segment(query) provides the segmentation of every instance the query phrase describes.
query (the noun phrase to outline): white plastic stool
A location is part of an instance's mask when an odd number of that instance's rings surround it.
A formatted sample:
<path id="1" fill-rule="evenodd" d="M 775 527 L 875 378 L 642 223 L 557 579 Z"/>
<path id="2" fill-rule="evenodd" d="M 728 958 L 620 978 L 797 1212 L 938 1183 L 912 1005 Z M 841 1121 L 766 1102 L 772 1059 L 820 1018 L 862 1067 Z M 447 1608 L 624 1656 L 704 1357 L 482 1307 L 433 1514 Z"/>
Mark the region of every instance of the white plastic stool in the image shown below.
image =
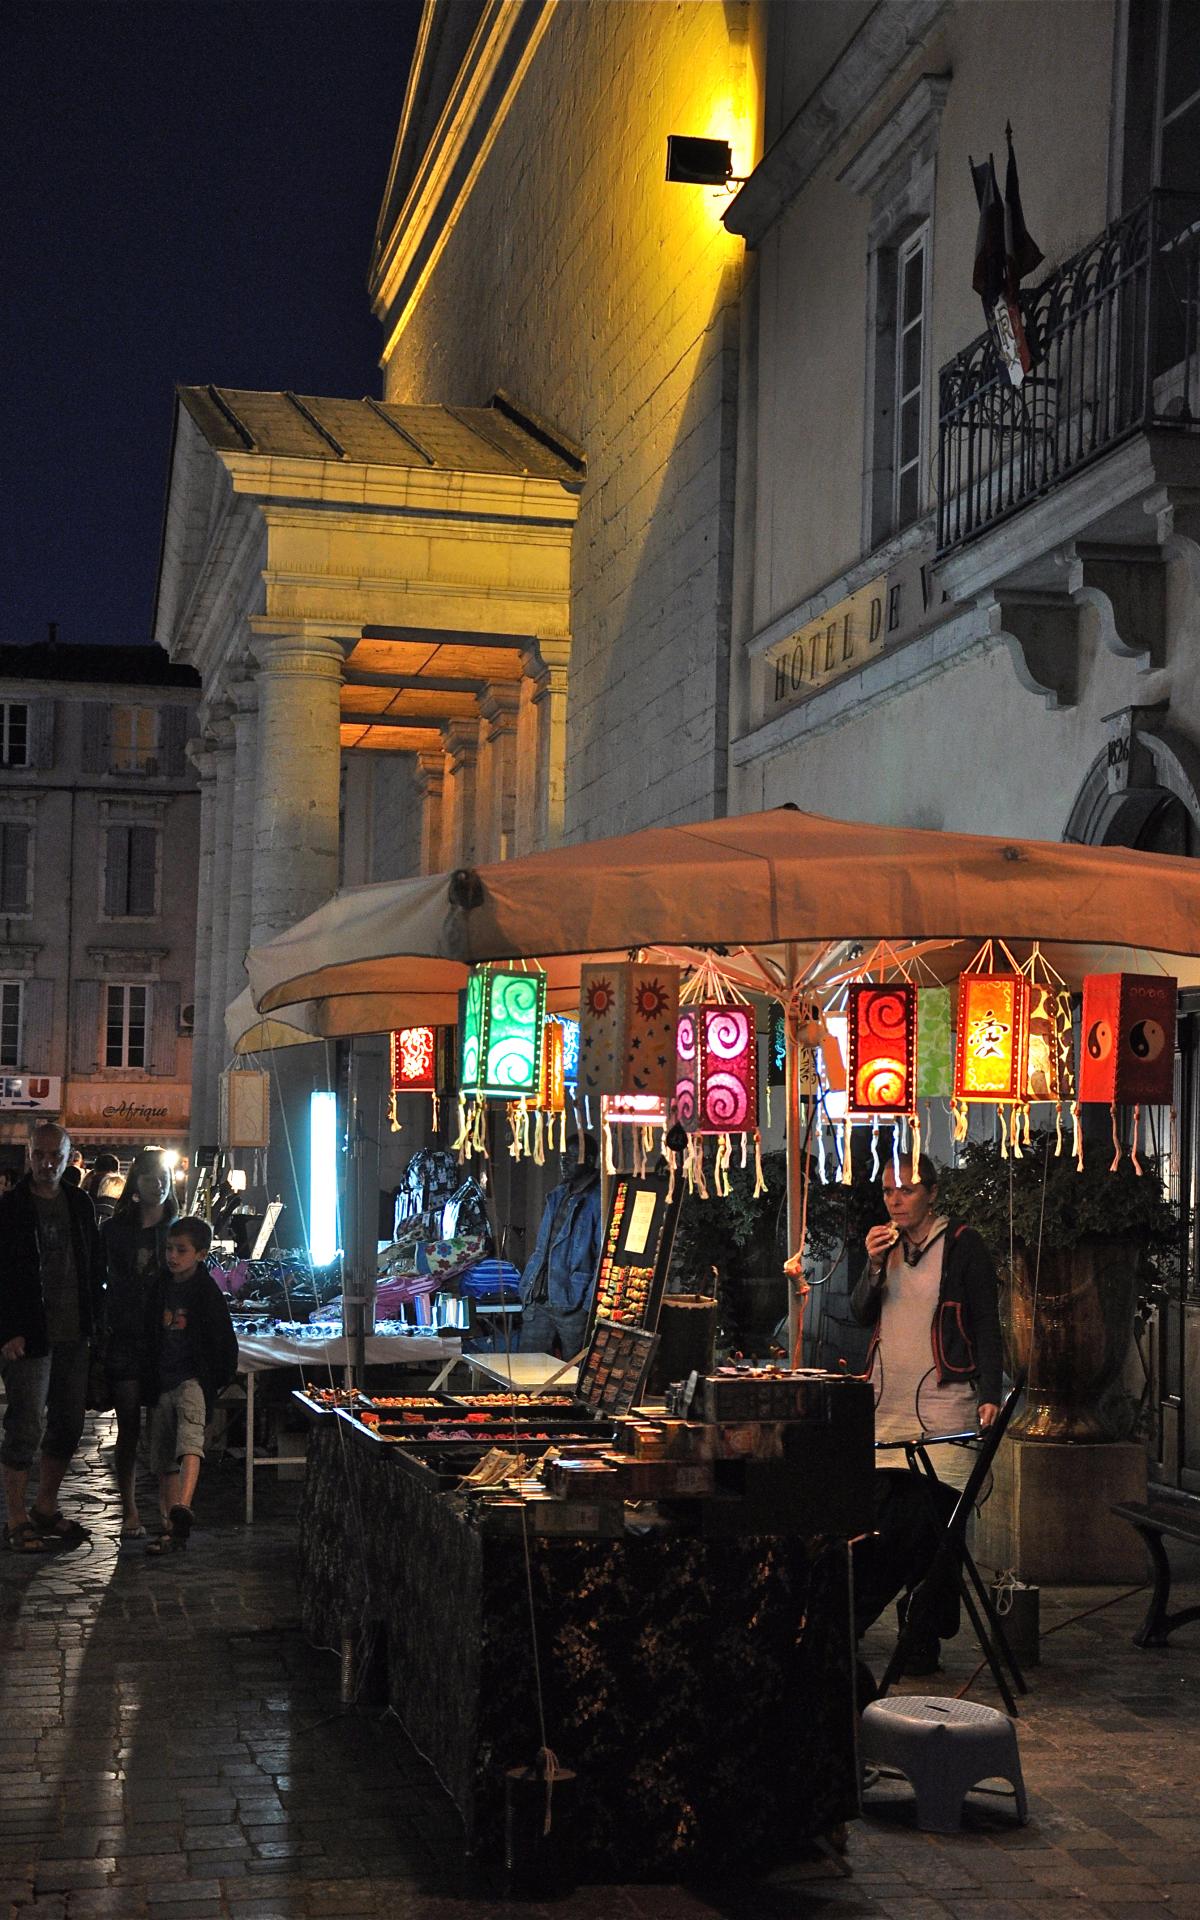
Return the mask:
<path id="1" fill-rule="evenodd" d="M 1014 1725 L 1004 1714 L 988 1706 L 968 1701 L 928 1696 L 896 1696 L 874 1701 L 863 1712 L 860 1723 L 860 1751 L 863 1761 L 897 1770 L 908 1778 L 916 1795 L 918 1828 L 925 1831 L 945 1833 L 960 1830 L 964 1796 L 979 1781 L 1002 1777 L 1013 1786 L 1019 1823 L 1026 1824 L 1028 1809 Z"/>

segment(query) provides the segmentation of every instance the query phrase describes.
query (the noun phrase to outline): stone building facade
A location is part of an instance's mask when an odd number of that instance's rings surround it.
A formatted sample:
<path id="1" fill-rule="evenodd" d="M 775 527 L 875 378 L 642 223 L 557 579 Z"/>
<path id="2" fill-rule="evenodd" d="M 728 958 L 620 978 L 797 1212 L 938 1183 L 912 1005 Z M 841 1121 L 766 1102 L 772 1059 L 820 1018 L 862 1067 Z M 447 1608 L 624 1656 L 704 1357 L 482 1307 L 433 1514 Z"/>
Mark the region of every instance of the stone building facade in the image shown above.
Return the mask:
<path id="1" fill-rule="evenodd" d="M 202 676 L 200 908 L 195 1111 L 210 1130 L 225 1006 L 244 982 L 243 949 L 306 913 L 338 882 L 390 877 L 649 825 L 791 802 L 835 816 L 1194 849 L 1200 826 L 1197 293 L 1200 76 L 1189 0 L 700 0 L 648 6 L 619 0 L 434 0 L 426 7 L 370 265 L 369 294 L 382 328 L 380 399 L 366 402 L 192 388 L 178 397 L 157 637 Z M 977 214 L 969 163 L 995 153 L 1002 192 L 1006 120 L 1012 120 L 1027 222 L 1046 259 L 1030 278 L 1037 358 L 1019 391 L 997 364 L 971 284 Z M 728 141 L 728 183 L 689 186 L 663 178 L 670 134 Z"/>
<path id="2" fill-rule="evenodd" d="M 60 1119 L 84 1148 L 104 1146 L 126 1155 L 145 1141 L 186 1148 L 189 1126 L 199 797 L 186 749 L 199 698 L 198 676 L 153 648 L 38 645 L 0 649 L 0 1164 L 20 1164 L 32 1112 Z"/>

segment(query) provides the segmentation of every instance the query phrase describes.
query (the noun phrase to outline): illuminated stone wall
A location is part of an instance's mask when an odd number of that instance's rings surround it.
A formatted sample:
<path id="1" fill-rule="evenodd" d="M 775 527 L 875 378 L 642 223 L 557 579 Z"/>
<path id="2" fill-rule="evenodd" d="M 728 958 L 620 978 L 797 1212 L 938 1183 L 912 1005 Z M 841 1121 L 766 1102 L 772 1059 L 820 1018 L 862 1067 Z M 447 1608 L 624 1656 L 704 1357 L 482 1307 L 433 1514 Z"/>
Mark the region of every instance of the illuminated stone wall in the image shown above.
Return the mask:
<path id="1" fill-rule="evenodd" d="M 479 404 L 501 387 L 579 444 L 588 456 L 588 479 L 574 541 L 565 803 L 566 837 L 592 836 L 719 811 L 724 803 L 736 383 L 737 311 L 742 246 L 721 227 L 722 193 L 663 181 L 668 133 L 722 134 L 735 142 L 735 170 L 745 172 L 754 142 L 747 6 L 708 3 L 687 5 L 581 4 L 554 8 L 521 86 L 410 313 L 384 315 L 388 399 Z"/>

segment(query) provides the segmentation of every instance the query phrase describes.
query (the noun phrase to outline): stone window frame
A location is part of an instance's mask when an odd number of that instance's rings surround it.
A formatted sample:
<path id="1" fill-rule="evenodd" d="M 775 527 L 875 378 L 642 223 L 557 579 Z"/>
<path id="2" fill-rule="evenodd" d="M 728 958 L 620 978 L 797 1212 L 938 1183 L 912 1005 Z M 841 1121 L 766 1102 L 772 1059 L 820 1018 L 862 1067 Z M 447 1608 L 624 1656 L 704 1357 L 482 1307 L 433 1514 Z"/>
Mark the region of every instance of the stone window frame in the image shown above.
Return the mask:
<path id="1" fill-rule="evenodd" d="M 837 176 L 841 182 L 871 203 L 868 242 L 862 520 L 862 551 L 868 554 L 921 520 L 933 502 L 929 469 L 935 408 L 930 315 L 937 163 L 941 119 L 950 83 L 949 73 L 922 75 Z M 916 511 L 900 520 L 897 482 L 900 266 L 902 255 L 920 233 L 924 235 L 922 375 L 924 401 L 921 418 L 920 483 Z"/>
<path id="2" fill-rule="evenodd" d="M 101 801 L 99 825 L 98 923 L 105 925 L 128 925 L 131 921 L 141 925 L 161 918 L 166 807 L 164 801 Z M 155 861 L 152 911 L 144 914 L 113 913 L 108 910 L 109 882 L 110 834 L 113 829 L 127 830 L 136 827 L 148 828 L 155 834 Z"/>
<path id="3" fill-rule="evenodd" d="M 30 750 L 33 719 L 31 703 L 23 700 L 5 700 L 0 703 L 0 766 L 8 769 L 27 768 L 32 764 Z M 23 731 L 20 759 L 14 756 L 11 738 L 15 715 L 22 715 L 21 724 Z"/>
<path id="4" fill-rule="evenodd" d="M 35 815 L 32 802 L 8 799 L 0 810 L 0 829 L 11 828 L 25 833 L 25 901 L 21 907 L 10 907 L 4 904 L 5 878 L 0 871 L 0 917 L 7 921 L 32 919 L 34 912 L 36 844 Z"/>
<path id="5" fill-rule="evenodd" d="M 109 719 L 109 772 L 136 776 L 153 776 L 158 773 L 161 742 L 161 731 L 158 706 L 144 702 L 123 702 L 111 704 Z M 124 716 L 128 716 L 128 744 L 123 746 L 118 745 L 118 736 Z M 142 743 L 139 737 L 144 729 L 148 736 L 148 743 Z"/>
<path id="6" fill-rule="evenodd" d="M 0 978 L 0 1070 L 11 1072 L 19 1070 L 22 1058 L 24 1015 L 25 983 L 21 978 Z M 10 1026 L 9 1009 L 12 997 L 15 997 L 15 1043 L 11 1048 L 6 1045 L 5 1029 Z"/>
<path id="7" fill-rule="evenodd" d="M 105 982 L 101 1008 L 100 1068 L 104 1073 L 149 1073 L 153 1044 L 154 1000 L 154 984 L 147 980 L 110 980 Z M 134 1061 L 129 1060 L 130 995 L 134 992 L 144 993 L 142 1016 L 142 1060 Z M 121 1032 L 121 1060 L 109 1060 L 110 1004 L 114 994 L 120 994 L 122 1001 Z"/>

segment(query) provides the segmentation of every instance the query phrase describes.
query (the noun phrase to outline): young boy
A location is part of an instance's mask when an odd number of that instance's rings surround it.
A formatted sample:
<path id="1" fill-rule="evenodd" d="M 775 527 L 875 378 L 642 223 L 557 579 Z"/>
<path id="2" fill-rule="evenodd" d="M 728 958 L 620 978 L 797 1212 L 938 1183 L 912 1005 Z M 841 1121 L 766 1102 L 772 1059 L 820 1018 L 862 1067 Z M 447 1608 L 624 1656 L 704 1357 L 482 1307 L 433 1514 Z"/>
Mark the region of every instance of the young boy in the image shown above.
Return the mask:
<path id="1" fill-rule="evenodd" d="M 236 1373 L 238 1347 L 226 1300 L 202 1261 L 212 1243 L 211 1229 L 203 1219 L 187 1215 L 173 1222 L 165 1243 L 165 1264 L 148 1296 L 145 1349 L 146 1360 L 145 1399 L 151 1410 L 151 1465 L 158 1475 L 164 1534 L 146 1549 L 153 1555 L 185 1546 L 193 1524 L 192 1506 L 204 1450 L 204 1431 L 216 1398 Z"/>

